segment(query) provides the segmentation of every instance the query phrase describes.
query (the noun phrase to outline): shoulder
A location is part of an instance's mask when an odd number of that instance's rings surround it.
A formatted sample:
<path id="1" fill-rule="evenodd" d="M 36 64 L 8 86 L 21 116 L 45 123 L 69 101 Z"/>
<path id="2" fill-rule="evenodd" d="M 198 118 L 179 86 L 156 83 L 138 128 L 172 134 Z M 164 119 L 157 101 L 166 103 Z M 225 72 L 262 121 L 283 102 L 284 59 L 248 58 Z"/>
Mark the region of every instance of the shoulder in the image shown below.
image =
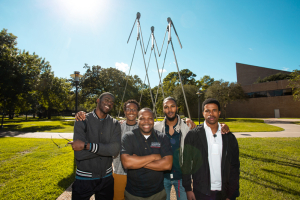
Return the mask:
<path id="1" fill-rule="evenodd" d="M 162 131 L 154 130 L 154 132 L 158 137 L 162 138 L 166 137 L 166 134 L 161 132 Z"/>
<path id="2" fill-rule="evenodd" d="M 107 120 L 112 123 L 116 125 L 120 125 L 119 121 L 116 119 L 112 117 L 108 114 L 106 115 L 108 116 L 104 119 Z"/>
<path id="3" fill-rule="evenodd" d="M 154 129 L 161 127 L 163 125 L 163 121 L 156 121 L 158 122 L 154 122 Z"/>
<path id="4" fill-rule="evenodd" d="M 126 131 L 122 137 L 124 139 L 125 138 L 126 139 L 130 139 L 134 137 L 134 133 L 131 131 Z"/>
<path id="5" fill-rule="evenodd" d="M 235 143 L 237 143 L 237 140 L 235 136 L 232 132 L 228 132 L 230 133 L 225 134 L 228 138 L 229 141 Z"/>

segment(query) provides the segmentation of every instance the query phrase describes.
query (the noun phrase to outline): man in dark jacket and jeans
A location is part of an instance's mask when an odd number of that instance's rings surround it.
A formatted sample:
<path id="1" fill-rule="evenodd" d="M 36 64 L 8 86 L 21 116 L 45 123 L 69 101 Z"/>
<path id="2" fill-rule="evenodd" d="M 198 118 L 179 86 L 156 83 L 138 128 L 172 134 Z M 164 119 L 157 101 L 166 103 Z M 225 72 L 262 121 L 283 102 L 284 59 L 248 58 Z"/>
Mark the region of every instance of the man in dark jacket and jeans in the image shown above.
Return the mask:
<path id="1" fill-rule="evenodd" d="M 183 185 L 187 194 L 188 200 L 226 200 L 235 199 L 236 193 L 239 187 L 239 169 L 240 165 L 239 158 L 239 150 L 237 141 L 235 137 L 232 133 L 224 134 L 220 134 L 220 124 L 217 122 L 221 113 L 220 109 L 220 105 L 218 101 L 214 99 L 207 99 L 202 103 L 203 115 L 206 121 L 189 132 L 185 139 L 184 146 L 182 171 L 183 175 Z M 193 191 L 191 185 L 192 183 L 191 178 L 193 179 Z"/>
<path id="2" fill-rule="evenodd" d="M 100 199 L 107 200 L 112 200 L 114 192 L 114 180 L 112 174 L 112 156 L 118 155 L 121 145 L 121 130 L 120 125 L 117 120 L 108 115 L 113 107 L 114 101 L 114 96 L 110 93 L 106 92 L 101 94 L 97 101 L 97 105 L 96 109 L 86 115 L 86 121 L 75 121 L 73 142 L 69 142 L 72 146 L 75 153 L 76 164 L 77 166 L 76 175 L 76 179 L 72 186 L 72 200 L 89 200 L 94 193 L 96 200 Z"/>

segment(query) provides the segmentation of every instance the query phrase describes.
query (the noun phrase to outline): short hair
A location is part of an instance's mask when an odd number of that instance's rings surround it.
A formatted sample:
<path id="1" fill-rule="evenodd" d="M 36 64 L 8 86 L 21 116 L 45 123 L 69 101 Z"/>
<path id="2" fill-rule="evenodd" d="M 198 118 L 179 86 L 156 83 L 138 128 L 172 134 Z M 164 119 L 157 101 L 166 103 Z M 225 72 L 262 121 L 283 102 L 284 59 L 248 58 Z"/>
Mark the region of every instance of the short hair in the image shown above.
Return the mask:
<path id="1" fill-rule="evenodd" d="M 138 109 L 138 112 L 140 110 L 140 106 L 138 102 L 137 101 L 133 99 L 130 99 L 126 101 L 123 106 L 123 111 L 127 110 L 126 109 L 126 105 L 130 103 L 132 103 L 136 105 Z"/>
<path id="2" fill-rule="evenodd" d="M 110 95 L 113 99 L 114 101 L 115 99 L 115 98 L 113 94 L 109 92 L 106 92 L 102 93 L 99 97 L 100 101 L 105 95 Z"/>
<path id="3" fill-rule="evenodd" d="M 147 108 L 143 108 L 139 111 L 138 116 L 139 116 L 141 111 L 149 111 L 153 114 L 153 118 L 154 118 L 154 114 L 152 110 L 151 109 L 146 107 Z"/>
<path id="4" fill-rule="evenodd" d="M 220 104 L 218 100 L 211 98 L 209 98 L 205 100 L 202 104 L 202 111 L 204 111 L 204 106 L 207 104 L 211 104 L 212 103 L 217 105 L 218 107 L 219 112 L 221 109 L 220 108 Z"/>
<path id="5" fill-rule="evenodd" d="M 167 97 L 163 100 L 163 104 L 167 101 L 171 100 L 175 102 L 175 103 L 177 107 L 177 103 L 175 99 L 176 98 L 174 98 L 170 96 L 168 97 Z"/>

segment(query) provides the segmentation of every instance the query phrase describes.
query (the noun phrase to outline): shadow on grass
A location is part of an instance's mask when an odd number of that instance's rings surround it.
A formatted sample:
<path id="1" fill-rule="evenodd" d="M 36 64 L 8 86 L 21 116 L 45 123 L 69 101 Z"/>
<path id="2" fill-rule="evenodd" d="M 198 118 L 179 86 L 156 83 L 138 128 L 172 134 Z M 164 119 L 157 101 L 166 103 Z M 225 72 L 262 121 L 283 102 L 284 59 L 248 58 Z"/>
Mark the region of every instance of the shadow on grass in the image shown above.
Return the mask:
<path id="1" fill-rule="evenodd" d="M 62 187 L 60 188 L 69 189 L 68 188 L 75 180 L 76 164 L 75 159 L 74 157 L 73 167 L 73 171 L 72 174 L 71 174 L 67 177 L 63 179 L 62 179 L 58 182 L 58 186 Z M 66 191 L 70 191 L 73 189 L 69 188 L 71 189 Z"/>
<path id="2" fill-rule="evenodd" d="M 271 173 L 278 176 L 282 178 L 288 179 L 290 180 L 298 183 L 299 182 L 291 178 L 286 177 L 288 176 L 293 177 L 300 178 L 300 176 L 297 174 L 292 174 L 284 172 L 272 170 L 265 169 L 261 169 L 266 172 Z"/>
<path id="3" fill-rule="evenodd" d="M 45 132 L 57 129 L 61 129 L 65 127 L 59 125 L 53 126 L 35 126 L 33 127 L 17 128 L 21 126 L 22 125 L 6 125 L 5 124 L 4 129 L 3 128 L 0 132 L 0 137 L 4 137 L 8 136 L 10 137 L 22 134 L 25 132 Z"/>
<path id="4" fill-rule="evenodd" d="M 255 175 L 247 173 L 241 170 L 241 172 L 244 172 L 245 174 L 249 174 L 253 179 L 246 177 L 245 177 L 241 175 L 241 179 L 247 180 L 254 183 L 258 185 L 264 186 L 265 188 L 269 188 L 274 190 L 283 192 L 289 194 L 296 195 L 294 196 L 299 196 L 300 194 L 300 192 L 289 188 L 278 183 L 273 181 L 268 180 L 264 178 L 259 177 Z M 275 186 L 268 185 L 268 184 L 262 182 L 266 182 L 275 185 Z"/>
<path id="5" fill-rule="evenodd" d="M 289 162 L 283 161 L 267 158 L 262 158 L 255 156 L 253 156 L 243 153 L 240 152 L 240 157 L 247 159 L 250 159 L 264 162 L 271 163 L 275 163 L 283 166 L 287 166 L 294 167 L 300 169 L 300 164 Z"/>

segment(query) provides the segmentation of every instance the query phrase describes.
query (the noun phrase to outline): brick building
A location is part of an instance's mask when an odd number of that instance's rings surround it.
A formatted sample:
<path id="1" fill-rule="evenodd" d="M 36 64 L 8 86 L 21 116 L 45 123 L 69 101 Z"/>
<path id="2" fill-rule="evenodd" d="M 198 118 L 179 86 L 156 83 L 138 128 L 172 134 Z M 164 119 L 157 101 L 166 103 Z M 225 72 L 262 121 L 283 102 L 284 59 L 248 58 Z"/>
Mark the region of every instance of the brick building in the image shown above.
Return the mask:
<path id="1" fill-rule="evenodd" d="M 259 77 L 262 79 L 273 74 L 282 73 L 288 74 L 292 72 L 290 72 L 272 69 L 250 65 L 236 63 L 237 82 L 240 83 L 244 91 L 249 97 L 248 101 L 235 101 L 228 105 L 226 111 L 226 116 L 229 117 L 262 118 L 290 118 L 300 117 L 300 101 L 293 101 L 292 90 L 288 86 L 289 83 L 288 80 L 284 80 L 274 81 L 262 83 L 255 83 Z"/>

